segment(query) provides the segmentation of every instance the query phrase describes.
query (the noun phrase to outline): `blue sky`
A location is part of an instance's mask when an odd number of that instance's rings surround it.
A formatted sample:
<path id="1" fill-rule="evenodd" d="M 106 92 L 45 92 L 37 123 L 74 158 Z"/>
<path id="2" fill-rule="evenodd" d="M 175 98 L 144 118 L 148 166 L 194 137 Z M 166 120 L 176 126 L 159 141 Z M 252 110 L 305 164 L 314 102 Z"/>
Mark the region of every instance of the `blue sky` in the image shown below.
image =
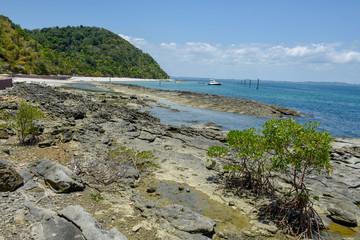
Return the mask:
<path id="1" fill-rule="evenodd" d="M 60 1 L 38 0 L 1 0 L 0 14 L 7 16 L 22 27 L 30 29 L 57 26 L 96 26 L 106 28 L 123 37 L 144 51 L 150 53 L 166 72 L 173 76 L 212 77 L 241 79 L 245 78 L 296 81 L 330 81 L 360 83 L 360 0 L 250 0 L 246 1 L 238 0 L 184 0 L 180 1 L 166 0 L 105 0 L 101 1 L 85 0 Z"/>

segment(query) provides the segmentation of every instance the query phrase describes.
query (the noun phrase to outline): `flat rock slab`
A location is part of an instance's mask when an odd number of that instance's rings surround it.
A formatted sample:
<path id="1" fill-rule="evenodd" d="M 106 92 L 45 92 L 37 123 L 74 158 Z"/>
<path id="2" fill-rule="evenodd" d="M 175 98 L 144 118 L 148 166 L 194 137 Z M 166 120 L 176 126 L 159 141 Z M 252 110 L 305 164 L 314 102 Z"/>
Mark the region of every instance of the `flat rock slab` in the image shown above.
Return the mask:
<path id="1" fill-rule="evenodd" d="M 360 216 L 360 210 L 355 205 L 351 206 L 341 203 L 333 204 L 333 205 L 327 208 L 330 213 L 330 216 L 333 221 L 340 224 L 351 227 L 355 227 L 358 226 L 358 217 L 356 216 Z"/>
<path id="2" fill-rule="evenodd" d="M 29 168 L 31 172 L 37 176 L 44 178 L 46 184 L 47 184 L 58 193 L 63 193 L 67 192 L 80 191 L 84 189 L 85 187 L 81 179 L 74 173 L 71 170 L 64 166 L 48 159 L 43 159 L 37 162 L 29 164 Z"/>
<path id="3" fill-rule="evenodd" d="M 79 206 L 68 206 L 58 213 L 59 215 L 64 218 L 73 223 L 80 228 L 83 234 L 87 240 L 127 240 L 127 237 L 125 236 L 117 230 L 113 229 L 109 231 L 104 229 L 101 224 L 94 219 L 90 214 L 86 212 L 86 210 Z"/>
<path id="4" fill-rule="evenodd" d="M 164 208 L 160 210 L 160 215 L 168 221 L 173 226 L 177 229 L 190 233 L 199 233 L 207 235 L 213 233 L 215 224 L 216 224 L 214 220 L 210 218 L 200 214 L 193 211 L 189 208 L 176 204 L 168 205 L 164 207 Z"/>
<path id="5" fill-rule="evenodd" d="M 76 239 L 83 240 L 83 235 L 79 228 L 70 222 L 65 219 L 58 216 L 50 210 L 37 207 L 37 206 L 30 202 L 26 202 L 25 205 L 28 209 L 30 214 L 27 215 L 27 221 L 31 224 L 32 234 L 33 239 L 42 240 L 52 239 L 57 240 L 67 240 L 71 239 L 78 240 Z"/>

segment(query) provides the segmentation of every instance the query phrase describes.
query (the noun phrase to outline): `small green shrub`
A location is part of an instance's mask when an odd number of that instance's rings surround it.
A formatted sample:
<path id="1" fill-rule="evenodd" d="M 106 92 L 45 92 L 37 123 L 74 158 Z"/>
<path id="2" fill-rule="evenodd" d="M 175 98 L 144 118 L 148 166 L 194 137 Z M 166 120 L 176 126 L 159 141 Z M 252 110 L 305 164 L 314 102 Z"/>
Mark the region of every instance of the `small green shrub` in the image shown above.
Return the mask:
<path id="1" fill-rule="evenodd" d="M 270 193 L 273 188 L 270 181 L 271 173 L 271 167 L 268 156 L 265 150 L 265 143 L 264 139 L 261 135 L 257 134 L 257 129 L 252 128 L 242 131 L 234 130 L 229 132 L 227 139 L 228 147 L 215 146 L 210 148 L 208 152 L 208 156 L 221 161 L 224 165 L 224 170 L 229 173 L 225 177 L 225 181 L 226 187 L 241 191 L 246 189 L 258 194 L 263 193 Z M 212 159 L 212 166 L 216 162 Z"/>
<path id="2" fill-rule="evenodd" d="M 30 142 L 33 143 L 38 140 L 39 129 L 35 126 L 35 121 L 39 120 L 44 117 L 44 113 L 39 109 L 33 106 L 29 103 L 25 101 L 21 101 L 18 105 L 18 110 L 16 114 L 12 115 L 9 113 L 4 114 L 4 118 L 7 122 L 5 126 L 13 128 L 17 134 L 19 139 L 20 143 L 25 144 L 27 143 L 26 138 L 30 136 Z"/>
<path id="3" fill-rule="evenodd" d="M 225 163 L 224 170 L 228 173 L 225 179 L 225 186 L 234 189 L 247 189 L 258 194 L 270 194 L 275 201 L 268 207 L 264 209 L 275 221 L 279 226 L 284 228 L 287 233 L 301 237 L 319 238 L 320 234 L 319 220 L 321 221 L 314 209 L 309 190 L 306 185 L 306 181 L 311 174 L 319 174 L 323 172 L 327 174 L 331 173 L 330 157 L 329 153 L 331 148 L 330 144 L 333 140 L 329 135 L 329 133 L 317 131 L 318 123 L 311 123 L 299 124 L 293 119 L 282 120 L 274 119 L 266 122 L 262 129 L 257 130 L 253 128 L 243 131 L 231 130 L 227 136 L 228 147 L 224 147 L 216 146 L 209 149 L 208 154 L 213 160 L 220 161 Z M 280 194 L 276 193 L 270 180 L 274 174 L 283 173 L 291 184 L 291 188 L 286 193 Z M 319 197 L 313 196 L 314 201 Z"/>
<path id="4" fill-rule="evenodd" d="M 153 152 L 154 151 L 147 150 L 149 151 L 140 151 L 125 147 L 126 146 L 121 146 L 113 149 L 108 153 L 108 157 L 107 157 L 109 161 L 118 162 L 123 164 L 127 164 L 132 166 L 139 170 L 142 170 L 149 166 L 159 168 L 159 165 L 155 164 L 154 161 L 156 158 Z"/>
<path id="5" fill-rule="evenodd" d="M 90 197 L 96 202 L 100 202 L 98 201 L 103 200 L 103 197 L 101 195 L 97 194 L 90 194 Z"/>

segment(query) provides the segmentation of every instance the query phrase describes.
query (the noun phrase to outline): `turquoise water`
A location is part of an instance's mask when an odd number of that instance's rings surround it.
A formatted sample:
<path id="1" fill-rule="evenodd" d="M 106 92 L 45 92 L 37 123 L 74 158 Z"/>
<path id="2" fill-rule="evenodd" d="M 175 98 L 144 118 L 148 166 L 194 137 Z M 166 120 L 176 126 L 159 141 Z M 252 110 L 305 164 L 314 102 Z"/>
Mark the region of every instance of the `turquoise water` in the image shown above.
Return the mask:
<path id="1" fill-rule="evenodd" d="M 299 123 L 312 121 L 319 122 L 321 126 L 318 128 L 330 132 L 333 137 L 351 137 L 360 138 L 360 85 L 354 85 L 335 83 L 312 83 L 314 82 L 303 83 L 268 81 L 260 81 L 259 91 L 256 88 L 257 81 L 253 80 L 250 88 L 248 79 L 245 86 L 241 81 L 233 80 L 217 80 L 223 83 L 221 86 L 213 86 L 207 85 L 208 80 L 200 80 L 176 82 L 152 82 L 126 82 L 126 84 L 135 84 L 147 87 L 169 90 L 191 91 L 233 97 L 240 97 L 291 108 L 300 112 L 305 116 L 296 118 Z M 210 121 L 220 124 L 225 130 L 236 129 L 242 130 L 251 127 L 260 127 L 267 119 L 253 117 L 235 114 L 213 111 L 168 103 L 176 108 L 180 108 L 181 112 L 175 112 L 160 108 L 156 108 L 152 109 L 153 114 L 159 117 L 163 122 L 176 125 L 192 125 L 194 120 L 203 123 Z"/>

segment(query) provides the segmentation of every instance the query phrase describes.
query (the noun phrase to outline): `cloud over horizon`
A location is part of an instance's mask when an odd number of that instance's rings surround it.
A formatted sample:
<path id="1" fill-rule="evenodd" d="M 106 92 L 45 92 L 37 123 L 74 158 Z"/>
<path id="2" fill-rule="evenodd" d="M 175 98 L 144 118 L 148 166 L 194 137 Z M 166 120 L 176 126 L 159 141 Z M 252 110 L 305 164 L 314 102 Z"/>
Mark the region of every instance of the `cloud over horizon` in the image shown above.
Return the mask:
<path id="1" fill-rule="evenodd" d="M 229 78 L 256 77 L 260 75 L 263 77 L 282 80 L 291 78 L 295 80 L 308 78 L 313 76 L 320 80 L 329 79 L 332 77 L 338 77 L 346 72 L 352 76 L 346 78 L 355 83 L 360 83 L 360 79 L 356 76 L 360 76 L 360 51 L 356 48 L 346 48 L 341 42 L 331 43 L 320 43 L 296 44 L 292 46 L 284 44 L 249 43 L 243 44 L 233 44 L 224 46 L 219 44 L 212 44 L 204 42 L 187 42 L 185 43 L 165 42 L 158 44 L 151 43 L 142 38 L 136 38 L 120 34 L 122 37 L 144 51 L 150 53 L 169 74 L 175 76 L 204 76 L 202 77 L 214 76 L 218 78 Z"/>

